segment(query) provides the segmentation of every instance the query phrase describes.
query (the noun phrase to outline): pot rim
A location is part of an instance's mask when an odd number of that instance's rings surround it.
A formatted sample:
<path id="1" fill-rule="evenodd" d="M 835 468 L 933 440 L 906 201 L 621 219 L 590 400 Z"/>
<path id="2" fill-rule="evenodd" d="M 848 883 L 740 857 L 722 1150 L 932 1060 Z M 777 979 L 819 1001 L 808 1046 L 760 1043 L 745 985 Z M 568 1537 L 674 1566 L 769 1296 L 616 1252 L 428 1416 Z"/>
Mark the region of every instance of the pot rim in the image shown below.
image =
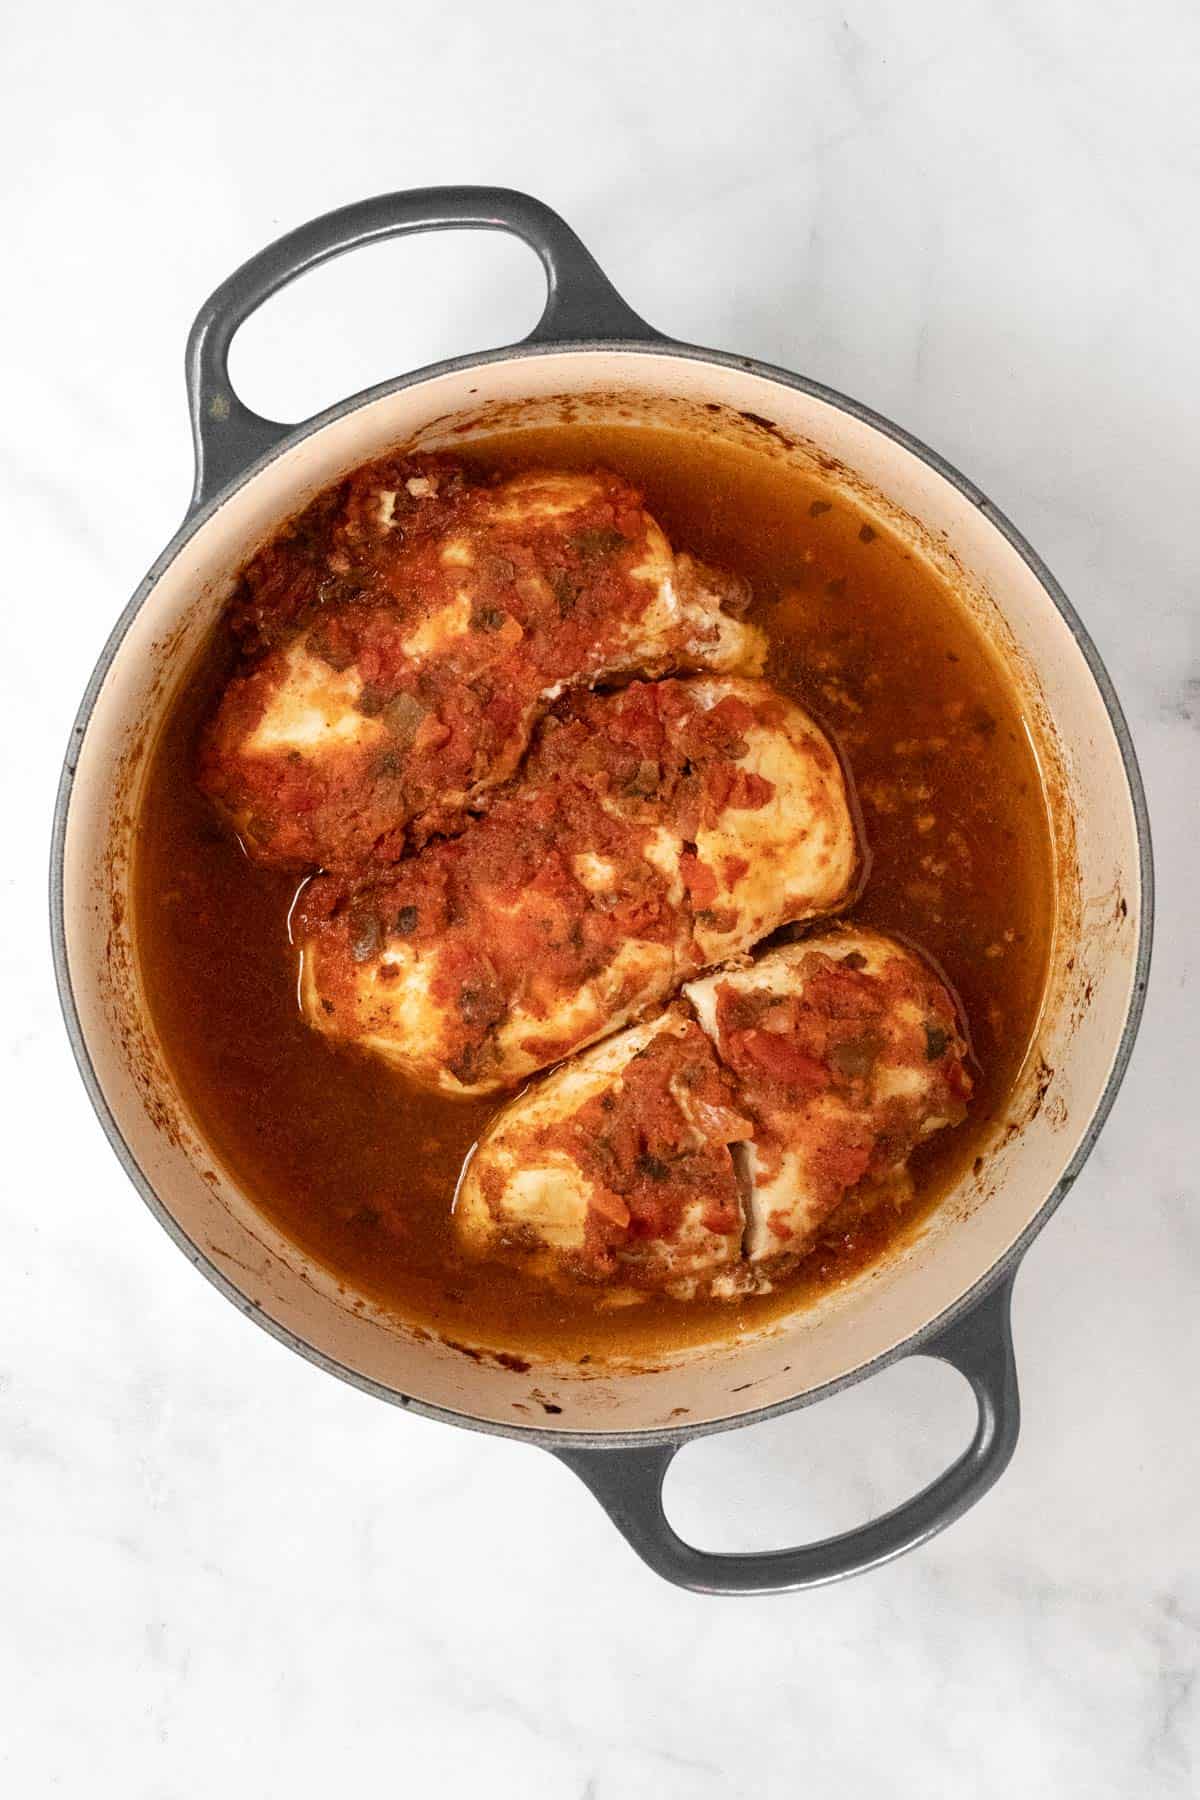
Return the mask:
<path id="1" fill-rule="evenodd" d="M 991 1289 L 1015 1272 L 1027 1249 L 1065 1197 L 1084 1165 L 1109 1114 L 1127 1070 L 1143 1014 L 1152 946 L 1155 893 L 1150 823 L 1142 778 L 1127 722 L 1104 662 L 1077 612 L 1044 561 L 1010 519 L 941 454 L 882 414 L 837 390 L 770 363 L 657 336 L 651 341 L 589 339 L 517 344 L 438 361 L 348 396 L 288 430 L 200 506 L 192 508 L 140 583 L 105 641 L 81 699 L 65 754 L 55 802 L 49 872 L 49 908 L 54 970 L 67 1035 L 86 1091 L 110 1145 L 137 1192 L 175 1244 L 222 1295 L 279 1342 L 326 1372 L 377 1398 L 432 1420 L 556 1449 L 598 1450 L 684 1444 L 695 1439 L 777 1418 L 840 1392 L 915 1353 L 967 1314 Z M 1070 630 L 1098 689 L 1120 750 L 1138 843 L 1139 919 L 1132 988 L 1119 1042 L 1102 1094 L 1081 1133 L 1065 1172 L 1018 1237 L 955 1301 L 900 1342 L 843 1375 L 784 1400 L 701 1423 L 636 1431 L 574 1431 L 494 1421 L 404 1395 L 337 1360 L 270 1316 L 213 1263 L 182 1228 L 140 1168 L 101 1089 L 79 1018 L 69 969 L 64 912 L 65 839 L 77 763 L 99 691 L 133 621 L 177 555 L 217 511 L 287 450 L 379 399 L 440 377 L 503 362 L 561 354 L 655 356 L 710 364 L 791 388 L 839 409 L 884 435 L 932 469 L 971 502 L 1021 557 Z"/>

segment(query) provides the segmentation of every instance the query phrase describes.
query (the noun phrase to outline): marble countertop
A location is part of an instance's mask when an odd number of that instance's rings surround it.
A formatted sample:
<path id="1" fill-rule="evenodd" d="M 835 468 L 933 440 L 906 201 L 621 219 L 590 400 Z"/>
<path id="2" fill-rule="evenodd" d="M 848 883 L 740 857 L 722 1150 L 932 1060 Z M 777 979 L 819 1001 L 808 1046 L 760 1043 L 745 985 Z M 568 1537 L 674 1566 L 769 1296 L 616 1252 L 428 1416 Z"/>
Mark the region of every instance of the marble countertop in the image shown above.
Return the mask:
<path id="1" fill-rule="evenodd" d="M 1197 1113 L 1200 694 L 1195 496 L 1200 456 L 1196 95 L 1200 22 L 1179 0 L 1103 9 L 1079 0 L 816 0 L 812 6 L 444 4 L 126 3 L 21 11 L 7 22 L 1 120 L 8 253 L 0 431 L 9 575 L 0 621 L 4 812 L 2 972 L 6 1164 L 0 1206 L 0 1787 L 23 1800 L 56 1793 L 139 1800 L 366 1791 L 615 1800 L 867 1795 L 1181 1800 L 1195 1791 L 1200 1712 Z M 253 1329 L 178 1257 L 129 1188 L 87 1106 L 61 1027 L 49 963 L 43 892 L 52 795 L 75 702 L 113 618 L 180 517 L 191 478 L 180 359 L 191 314 L 213 284 L 274 234 L 333 205 L 387 188 L 465 179 L 527 187 L 565 212 L 635 308 L 677 335 L 779 361 L 871 402 L 963 466 L 1038 544 L 1091 628 L 1126 705 L 1149 789 L 1162 898 L 1156 963 L 1143 1036 L 1117 1108 L 1083 1177 L 1026 1259 L 1014 1306 L 1026 1421 L 1013 1467 L 987 1500 L 936 1543 L 871 1577 L 805 1596 L 733 1603 L 673 1592 L 643 1569 L 572 1476 L 536 1450 L 400 1416 L 325 1376 Z M 540 272 L 520 246 L 492 236 L 388 245 L 326 269 L 275 302 L 239 339 L 234 372 L 250 404 L 287 418 L 423 360 L 518 336 L 540 310 Z M 714 1547 L 763 1547 L 860 1520 L 931 1476 L 967 1430 L 969 1402 L 950 1373 L 913 1362 L 806 1413 L 686 1451 L 670 1492 L 679 1526 Z"/>

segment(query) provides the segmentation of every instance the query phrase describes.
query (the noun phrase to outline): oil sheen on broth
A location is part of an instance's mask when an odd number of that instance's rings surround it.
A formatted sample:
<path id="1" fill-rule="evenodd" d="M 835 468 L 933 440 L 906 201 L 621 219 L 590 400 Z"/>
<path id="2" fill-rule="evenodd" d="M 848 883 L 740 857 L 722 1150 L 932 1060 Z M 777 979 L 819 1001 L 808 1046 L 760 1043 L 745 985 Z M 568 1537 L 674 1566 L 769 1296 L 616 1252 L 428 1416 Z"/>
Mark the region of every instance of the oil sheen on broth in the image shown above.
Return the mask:
<path id="1" fill-rule="evenodd" d="M 771 457 L 666 430 L 569 426 L 495 437 L 458 452 L 490 468 L 609 465 L 636 482 L 674 544 L 750 577 L 756 593 L 752 617 L 769 632 L 768 679 L 806 705 L 839 744 L 855 779 L 870 856 L 870 875 L 852 917 L 907 939 L 937 960 L 961 999 L 973 1043 L 975 1092 L 966 1122 L 922 1147 L 914 1161 L 918 1198 L 907 1211 L 859 1215 L 847 1201 L 797 1272 L 772 1295 L 731 1303 L 658 1300 L 610 1313 L 459 1254 L 450 1224 L 451 1201 L 465 1155 L 497 1102 L 462 1103 L 415 1091 L 384 1065 L 331 1044 L 301 1022 L 287 921 L 297 879 L 250 863 L 195 786 L 196 738 L 233 664 L 221 633 L 180 690 L 154 753 L 139 822 L 135 883 L 137 938 L 148 1002 L 175 1076 L 211 1149 L 274 1222 L 346 1284 L 408 1320 L 451 1337 L 518 1352 L 569 1354 L 642 1353 L 755 1325 L 857 1271 L 913 1225 L 979 1152 L 1024 1063 L 1041 1003 L 1053 915 L 1053 863 L 1046 805 L 1035 755 L 1011 686 L 969 616 L 927 564 L 833 489 Z"/>

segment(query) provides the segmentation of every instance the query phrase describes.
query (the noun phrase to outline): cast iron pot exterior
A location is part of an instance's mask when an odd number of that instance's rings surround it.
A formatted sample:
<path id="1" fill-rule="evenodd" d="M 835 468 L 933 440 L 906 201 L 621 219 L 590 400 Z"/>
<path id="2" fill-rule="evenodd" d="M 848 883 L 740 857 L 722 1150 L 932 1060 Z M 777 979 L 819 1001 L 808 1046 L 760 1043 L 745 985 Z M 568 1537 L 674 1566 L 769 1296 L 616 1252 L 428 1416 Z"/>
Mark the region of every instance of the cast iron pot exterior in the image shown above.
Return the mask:
<path id="1" fill-rule="evenodd" d="M 582 1476 L 638 1554 L 666 1580 L 710 1593 L 763 1593 L 812 1586 L 871 1568 L 931 1537 L 978 1500 L 1003 1471 L 1017 1442 L 1019 1406 L 1009 1322 L 1011 1288 L 1023 1253 L 1075 1180 L 1112 1105 L 1130 1055 L 1142 1008 L 1151 943 L 1152 871 L 1148 820 L 1136 758 L 1116 696 L 1095 648 L 1052 576 L 1020 534 L 974 487 L 933 452 L 869 409 L 784 370 L 674 341 L 653 330 L 626 305 L 575 235 L 555 213 L 529 196 L 496 188 L 445 188 L 385 195 L 329 214 L 284 237 L 244 265 L 211 296 L 196 321 L 187 349 L 187 381 L 196 456 L 196 486 L 185 522 L 118 620 L 84 695 L 65 761 L 55 813 L 51 869 L 51 913 L 54 959 L 66 1024 L 83 1080 L 113 1149 L 148 1205 L 187 1256 L 232 1301 L 293 1350 L 381 1398 L 456 1424 L 520 1437 L 549 1449 Z M 188 1233 L 127 1141 L 96 1067 L 73 981 L 64 886 L 75 772 L 89 752 L 88 731 L 99 696 L 122 645 L 163 575 L 222 506 L 290 449 L 382 398 L 442 376 L 577 350 L 594 356 L 646 354 L 751 376 L 812 398 L 881 434 L 960 492 L 1017 553 L 1069 630 L 1087 666 L 1120 756 L 1136 842 L 1136 865 L 1125 872 L 1132 894 L 1127 1003 L 1106 1078 L 1057 1180 L 1009 1247 L 934 1317 L 858 1367 L 785 1399 L 690 1423 L 641 1429 L 549 1429 L 416 1399 L 338 1359 L 266 1311 L 258 1297 Z M 352 397 L 298 427 L 278 425 L 250 412 L 232 391 L 226 362 L 232 337 L 245 318 L 284 284 L 335 255 L 396 234 L 453 228 L 499 229 L 515 234 L 538 252 L 549 283 L 545 313 L 527 340 L 507 349 L 442 363 Z M 908 1503 L 860 1528 L 820 1542 L 752 1556 L 708 1554 L 683 1542 L 668 1524 L 662 1505 L 663 1479 L 676 1452 L 690 1438 L 791 1411 L 913 1353 L 942 1358 L 964 1374 L 977 1398 L 977 1426 L 970 1446 L 946 1472 Z"/>

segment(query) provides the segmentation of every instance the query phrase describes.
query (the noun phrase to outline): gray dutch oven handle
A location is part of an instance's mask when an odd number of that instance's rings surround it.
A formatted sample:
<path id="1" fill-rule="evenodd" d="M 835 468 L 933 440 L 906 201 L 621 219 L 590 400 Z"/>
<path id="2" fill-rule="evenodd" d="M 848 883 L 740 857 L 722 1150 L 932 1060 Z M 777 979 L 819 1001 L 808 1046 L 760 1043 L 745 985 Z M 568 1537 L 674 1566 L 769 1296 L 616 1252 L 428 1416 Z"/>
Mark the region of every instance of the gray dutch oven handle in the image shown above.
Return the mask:
<path id="1" fill-rule="evenodd" d="M 1010 1301 L 1015 1270 L 937 1335 L 919 1344 L 911 1353 L 945 1360 L 968 1380 L 976 1398 L 978 1416 L 973 1441 L 953 1465 L 914 1498 L 876 1520 L 841 1535 L 778 1551 L 748 1554 L 707 1553 L 680 1539 L 666 1518 L 662 1498 L 664 1479 L 680 1443 L 616 1449 L 562 1448 L 553 1452 L 585 1482 L 638 1555 L 660 1576 L 679 1586 L 707 1594 L 758 1595 L 817 1586 L 870 1570 L 933 1537 L 979 1500 L 1004 1471 L 1014 1451 L 1019 1429 L 1019 1400 L 1010 1324 Z"/>
<path id="2" fill-rule="evenodd" d="M 481 187 L 441 187 L 389 193 L 335 210 L 283 236 L 250 259 L 216 289 L 199 312 L 187 344 L 187 377 L 196 466 L 193 511 L 297 428 L 263 418 L 246 407 L 233 391 L 228 370 L 228 349 L 237 330 L 262 303 L 301 274 L 355 248 L 406 233 L 464 228 L 507 231 L 525 241 L 541 258 L 549 289 L 543 315 L 524 342 L 530 345 L 611 340 L 666 341 L 627 306 L 577 236 L 555 212 L 531 196 L 512 190 Z"/>

